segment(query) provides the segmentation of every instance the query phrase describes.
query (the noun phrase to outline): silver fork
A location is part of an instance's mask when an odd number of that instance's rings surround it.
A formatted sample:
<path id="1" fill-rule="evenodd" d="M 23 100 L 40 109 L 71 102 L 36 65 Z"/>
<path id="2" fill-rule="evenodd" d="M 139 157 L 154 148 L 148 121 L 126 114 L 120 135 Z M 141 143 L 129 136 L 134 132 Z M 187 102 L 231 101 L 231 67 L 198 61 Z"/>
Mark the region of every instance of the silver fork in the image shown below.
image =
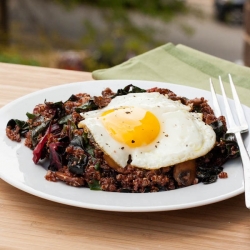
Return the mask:
<path id="1" fill-rule="evenodd" d="M 240 125 L 237 125 L 234 118 L 230 107 L 228 101 L 224 88 L 220 75 L 219 78 L 220 86 L 222 93 L 226 114 L 228 128 L 227 133 L 234 133 L 239 147 L 241 158 L 243 166 L 244 177 L 245 195 L 245 199 L 246 207 L 250 209 L 250 159 L 247 151 L 244 144 L 241 134 L 242 133 L 248 132 L 248 124 L 245 117 L 240 101 L 235 88 L 231 75 L 229 73 L 229 80 L 236 110 L 237 112 L 238 120 Z M 215 115 L 218 116 L 222 115 L 220 108 L 213 85 L 211 78 L 210 79 L 210 85 L 212 96 L 212 100 L 213 102 Z"/>

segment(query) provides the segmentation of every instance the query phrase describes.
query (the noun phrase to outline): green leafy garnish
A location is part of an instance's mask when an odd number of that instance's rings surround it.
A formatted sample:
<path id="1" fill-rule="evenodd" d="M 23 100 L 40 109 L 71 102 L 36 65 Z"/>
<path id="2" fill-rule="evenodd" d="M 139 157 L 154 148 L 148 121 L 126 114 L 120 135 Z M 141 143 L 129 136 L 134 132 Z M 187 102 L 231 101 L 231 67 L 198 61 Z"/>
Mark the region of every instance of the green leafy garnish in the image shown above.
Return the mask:
<path id="1" fill-rule="evenodd" d="M 81 106 L 75 108 L 75 110 L 78 114 L 79 113 L 85 112 L 98 109 L 98 107 L 95 103 L 93 99 L 90 99 L 88 102 Z"/>
<path id="2" fill-rule="evenodd" d="M 101 187 L 99 181 L 94 179 L 93 181 L 92 179 L 92 181 L 88 183 L 88 185 L 91 191 L 92 190 L 101 190 Z"/>
<path id="3" fill-rule="evenodd" d="M 116 94 L 111 97 L 114 98 L 117 96 L 126 95 L 129 93 L 142 93 L 147 91 L 145 90 L 131 84 L 129 85 L 128 85 L 122 89 L 118 89 Z"/>
<path id="4" fill-rule="evenodd" d="M 20 128 L 19 132 L 21 136 L 24 136 L 29 130 L 29 124 L 27 122 L 20 120 L 16 119 L 12 119 L 8 121 L 7 126 L 8 127 L 12 128 L 10 129 L 15 129 L 15 126 L 18 126 Z"/>
<path id="5" fill-rule="evenodd" d="M 62 101 L 56 102 L 48 102 L 45 100 L 44 102 L 46 105 L 47 106 L 50 108 L 54 109 L 55 108 L 63 109 L 64 107 L 64 103 Z"/>
<path id="6" fill-rule="evenodd" d="M 58 123 L 61 124 L 67 124 L 69 120 L 73 119 L 72 118 L 72 114 L 65 116 L 58 120 Z"/>
<path id="7" fill-rule="evenodd" d="M 79 99 L 76 95 L 72 94 L 68 100 L 65 102 L 70 101 L 72 101 L 73 102 L 78 100 Z"/>
<path id="8" fill-rule="evenodd" d="M 226 133 L 226 128 L 222 121 L 221 120 L 217 120 L 210 124 L 210 125 L 213 129 L 216 135 L 216 140 L 219 141 L 222 136 Z"/>
<path id="9" fill-rule="evenodd" d="M 75 136 L 74 136 L 72 140 L 71 139 L 70 144 L 77 147 L 84 148 L 84 141 L 82 136 L 77 136 L 79 135 Z"/>
<path id="10" fill-rule="evenodd" d="M 42 123 L 33 129 L 31 131 L 32 144 L 34 148 L 36 146 L 38 141 L 37 140 L 38 135 L 45 131 L 47 128 L 50 122 L 50 120 L 46 121 Z"/>
<path id="11" fill-rule="evenodd" d="M 26 115 L 28 118 L 29 119 L 34 119 L 38 116 L 37 115 L 27 112 Z"/>
<path id="12" fill-rule="evenodd" d="M 100 162 L 97 162 L 94 166 L 94 167 L 98 172 L 100 168 Z"/>

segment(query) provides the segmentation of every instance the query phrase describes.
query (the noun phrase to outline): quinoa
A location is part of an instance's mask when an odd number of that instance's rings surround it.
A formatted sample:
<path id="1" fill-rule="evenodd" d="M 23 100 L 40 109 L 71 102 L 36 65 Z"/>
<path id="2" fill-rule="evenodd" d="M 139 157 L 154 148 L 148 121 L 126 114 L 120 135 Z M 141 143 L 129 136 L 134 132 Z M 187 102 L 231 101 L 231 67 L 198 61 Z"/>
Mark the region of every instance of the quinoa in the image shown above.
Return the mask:
<path id="1" fill-rule="evenodd" d="M 6 129 L 6 134 L 8 138 L 14 141 L 20 142 L 22 137 L 26 138 L 24 144 L 32 150 L 35 157 L 33 159 L 36 164 L 38 160 L 48 159 L 48 170 L 45 176 L 46 180 L 55 182 L 62 181 L 69 185 L 77 187 L 87 187 L 100 190 L 114 192 L 129 192 L 134 193 L 155 192 L 171 190 L 184 187 L 186 182 L 180 182 L 176 180 L 173 173 L 175 166 L 164 167 L 156 170 L 148 170 L 135 167 L 131 165 L 129 160 L 126 168 L 116 167 L 109 167 L 107 159 L 102 151 L 95 142 L 91 134 L 83 129 L 79 129 L 77 125 L 83 118 L 79 113 L 102 108 L 108 105 L 112 99 L 119 95 L 123 95 L 132 91 L 151 92 L 159 92 L 160 94 L 167 95 L 169 99 L 176 101 L 178 100 L 183 104 L 191 107 L 191 112 L 198 112 L 203 114 L 203 121 L 211 126 L 214 130 L 216 134 L 216 143 L 214 148 L 207 154 L 194 160 L 195 168 L 195 177 L 192 181 L 192 185 L 202 182 L 206 184 L 216 181 L 217 177 L 222 178 L 228 178 L 227 173 L 223 170 L 222 165 L 228 160 L 239 156 L 239 152 L 237 144 L 232 136 L 230 138 L 226 137 L 226 122 L 224 116 L 216 117 L 212 109 L 203 97 L 190 99 L 178 96 L 170 90 L 156 87 L 147 90 L 143 90 L 135 86 L 130 85 L 115 93 L 108 87 L 103 91 L 101 96 L 93 97 L 86 93 L 81 93 L 71 96 L 67 101 L 55 103 L 47 102 L 35 106 L 27 121 L 21 121 L 13 119 L 8 122 Z M 182 178 L 188 178 L 188 173 Z"/>

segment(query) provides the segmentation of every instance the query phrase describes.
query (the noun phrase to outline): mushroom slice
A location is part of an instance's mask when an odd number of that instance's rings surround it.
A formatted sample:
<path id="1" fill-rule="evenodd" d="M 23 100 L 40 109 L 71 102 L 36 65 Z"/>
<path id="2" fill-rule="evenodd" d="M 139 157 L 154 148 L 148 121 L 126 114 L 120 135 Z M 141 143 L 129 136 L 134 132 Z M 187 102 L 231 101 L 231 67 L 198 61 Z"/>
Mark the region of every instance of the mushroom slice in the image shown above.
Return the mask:
<path id="1" fill-rule="evenodd" d="M 175 165 L 173 170 L 173 174 L 174 178 L 177 182 L 179 186 L 190 186 L 194 182 L 196 174 L 196 165 L 195 160 L 188 160 L 190 161 L 183 162 Z"/>

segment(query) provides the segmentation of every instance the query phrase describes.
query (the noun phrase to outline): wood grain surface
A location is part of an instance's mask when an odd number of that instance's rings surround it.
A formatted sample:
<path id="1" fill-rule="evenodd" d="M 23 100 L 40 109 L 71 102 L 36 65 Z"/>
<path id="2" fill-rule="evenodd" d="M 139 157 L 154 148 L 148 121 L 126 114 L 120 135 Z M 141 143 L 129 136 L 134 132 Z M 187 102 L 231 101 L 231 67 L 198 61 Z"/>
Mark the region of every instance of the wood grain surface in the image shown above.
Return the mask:
<path id="1" fill-rule="evenodd" d="M 206 249 L 240 249 L 244 250 L 250 249 L 250 211 L 245 207 L 243 194 L 230 199 L 210 205 L 189 209 L 164 212 L 138 213 L 104 212 L 68 206 L 45 200 L 23 192 L 0 180 L 0 249 L 8 250 L 21 249 L 44 249 L 132 249 Z M 19 97 L 37 90 L 51 86 L 72 82 L 90 80 L 92 75 L 89 73 L 5 64 L 0 63 L 0 105 L 2 106 Z"/>

